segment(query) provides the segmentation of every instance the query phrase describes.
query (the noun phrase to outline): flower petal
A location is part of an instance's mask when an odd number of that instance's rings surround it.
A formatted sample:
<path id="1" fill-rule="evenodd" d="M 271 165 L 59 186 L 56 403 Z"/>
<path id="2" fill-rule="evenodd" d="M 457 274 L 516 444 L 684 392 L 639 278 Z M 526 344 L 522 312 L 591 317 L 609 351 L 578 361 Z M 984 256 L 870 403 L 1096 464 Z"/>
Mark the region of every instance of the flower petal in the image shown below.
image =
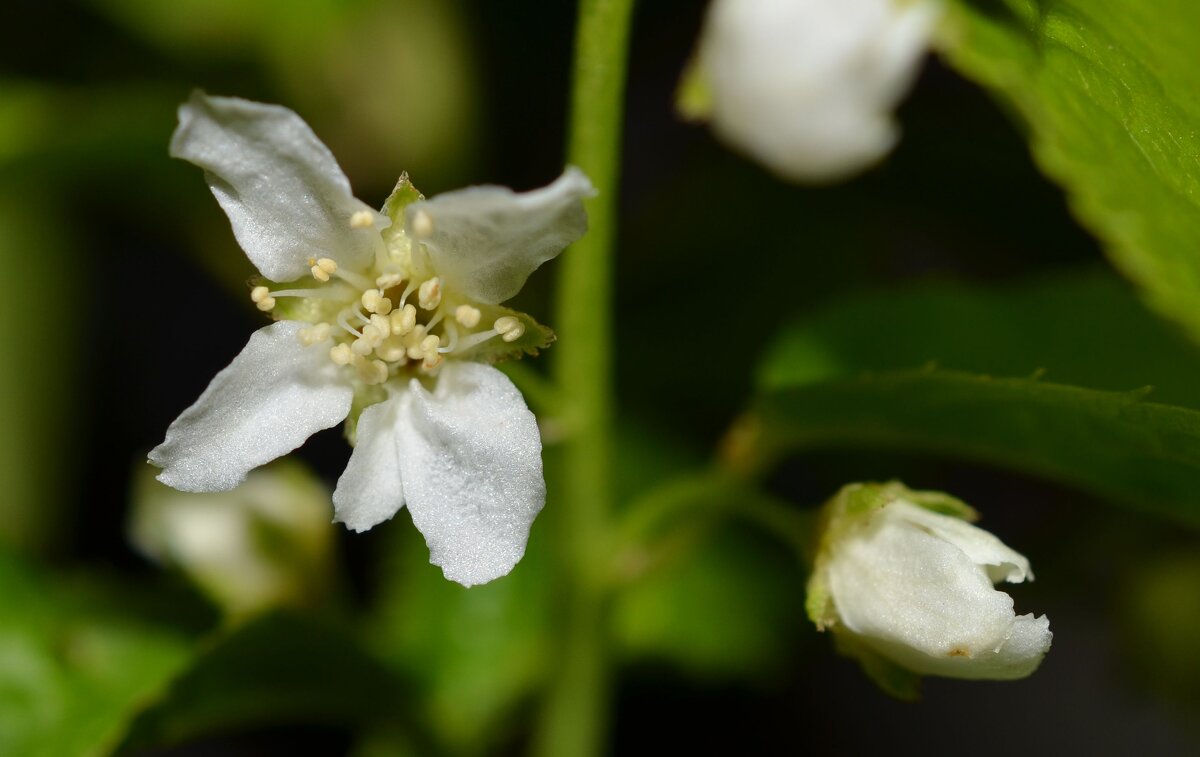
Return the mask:
<path id="1" fill-rule="evenodd" d="M 433 267 L 449 288 L 481 302 L 495 304 L 513 297 L 521 288 L 531 273 L 585 233 L 588 221 L 581 201 L 596 193 L 587 177 L 577 168 L 569 167 L 554 183 L 541 189 L 519 194 L 505 187 L 478 186 L 439 195 L 431 199 L 412 203 L 405 208 L 407 229 L 424 244 L 432 259 Z"/>
<path id="2" fill-rule="evenodd" d="M 991 533 L 959 518 L 943 515 L 905 501 L 896 501 L 889 505 L 890 512 L 915 524 L 962 550 L 975 563 L 985 567 L 990 579 L 995 583 L 1003 580 L 1012 583 L 1020 583 L 1026 580 L 1033 580 L 1033 574 L 1027 558 L 1009 547 Z"/>
<path id="3" fill-rule="evenodd" d="M 339 479 L 333 495 L 336 522 L 341 522 L 354 531 L 364 531 L 392 517 L 404 505 L 404 494 L 397 441 L 397 427 L 400 417 L 408 413 L 401 408 L 411 402 L 411 393 L 401 392 L 385 401 L 369 406 L 361 414 L 357 428 L 357 442 L 344 473 Z"/>
<path id="4" fill-rule="evenodd" d="M 387 226 L 389 220 L 352 196 L 349 182 L 326 147 L 297 114 L 287 108 L 234 98 L 212 97 L 198 91 L 179 110 L 179 123 L 170 146 L 170 154 L 203 168 L 211 190 L 230 219 L 237 240 L 256 267 L 268 279 L 285 282 L 308 274 L 310 258 L 329 257 L 347 268 L 358 269 L 369 263 L 380 240 L 376 229 Z M 365 210 L 375 223 L 364 228 L 351 228 L 350 217 Z"/>
<path id="5" fill-rule="evenodd" d="M 1018 678 L 1033 672 L 1050 645 L 1049 621 L 1014 617 L 1012 597 L 994 589 L 987 573 L 959 548 L 899 516 L 885 517 L 888 507 L 860 532 L 841 540 L 828 565 L 830 587 L 843 627 L 857 635 L 862 642 L 916 673 L 963 678 Z"/>
<path id="6" fill-rule="evenodd" d="M 475 363 L 450 363 L 444 367 L 432 395 L 415 380 L 411 384 L 412 401 L 397 428 L 400 441 L 400 460 L 407 501 L 414 523 L 426 538 L 433 564 L 439 565 L 447 578 L 469 587 L 507 574 L 523 555 L 531 524 L 545 500 L 540 437 L 535 419 L 510 379 L 493 367 Z"/>
<path id="7" fill-rule="evenodd" d="M 308 324 L 281 320 L 254 333 L 241 353 L 215 377 L 197 401 L 170 424 L 165 441 L 149 453 L 149 462 L 163 468 L 157 480 L 177 489 L 192 492 L 230 490 L 240 483 L 249 471 L 298 447 L 314 432 L 336 425 L 347 416 L 353 391 L 327 356 L 327 345 L 300 346 L 297 333 Z"/>

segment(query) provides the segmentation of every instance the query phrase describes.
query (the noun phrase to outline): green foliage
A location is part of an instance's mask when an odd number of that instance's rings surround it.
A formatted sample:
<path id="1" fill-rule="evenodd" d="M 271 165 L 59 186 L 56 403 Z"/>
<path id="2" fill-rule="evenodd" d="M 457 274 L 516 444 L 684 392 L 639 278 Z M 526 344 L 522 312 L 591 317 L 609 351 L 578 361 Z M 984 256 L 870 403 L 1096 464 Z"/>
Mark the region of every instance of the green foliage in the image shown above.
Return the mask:
<path id="1" fill-rule="evenodd" d="M 416 714 L 427 723 L 441 742 L 461 751 L 486 747 L 507 736 L 503 729 L 513 713 L 545 678 L 552 642 L 546 579 L 545 533 L 536 526 L 524 558 L 508 576 L 485 585 L 466 588 L 445 579 L 439 569 L 429 564 L 429 550 L 406 515 L 399 515 L 392 521 L 376 528 L 386 529 L 389 547 L 381 568 L 382 582 L 378 603 L 370 625 L 370 635 L 378 654 L 415 684 L 423 694 L 415 704 Z"/>
<path id="2" fill-rule="evenodd" d="M 356 726 L 403 721 L 408 695 L 400 681 L 357 643 L 356 639 L 343 628 L 309 618 L 273 613 L 232 629 L 214 638 L 156 705 L 138 716 L 122 746 L 122 754 L 137 754 L 149 748 L 181 743 L 190 738 L 261 724 L 297 723 Z"/>
<path id="3" fill-rule="evenodd" d="M 171 677 L 190 660 L 192 645 L 187 635 L 180 630 L 144 619 L 125 605 L 122 597 L 93 585 L 88 586 L 45 575 L 8 556 L 0 555 L 0 718 L 0 754 L 44 757 L 105 754 L 118 741 L 137 709 L 156 698 Z"/>
<path id="4" fill-rule="evenodd" d="M 764 393 L 756 407 L 760 450 L 768 454 L 821 447 L 877 447 L 941 455 L 983 462 L 1059 480 L 1163 515 L 1200 525 L 1200 411 L 1145 402 L 1142 392 L 1105 392 L 1024 379 L 999 379 L 964 373 L 932 370 L 887 372 L 816 384 L 776 387 Z"/>
<path id="5" fill-rule="evenodd" d="M 955 68 L 996 93 L 1027 125 L 1033 153 L 1042 170 L 1066 188 L 1076 215 L 1104 244 L 1115 265 L 1142 287 L 1153 307 L 1184 324 L 1194 337 L 1200 338 L 1200 185 L 1200 97 L 1200 68 L 1195 63 L 1196 29 L 1200 27 L 1200 6 L 1191 0 L 1055 0 L 954 0 L 943 40 L 944 56 Z"/>

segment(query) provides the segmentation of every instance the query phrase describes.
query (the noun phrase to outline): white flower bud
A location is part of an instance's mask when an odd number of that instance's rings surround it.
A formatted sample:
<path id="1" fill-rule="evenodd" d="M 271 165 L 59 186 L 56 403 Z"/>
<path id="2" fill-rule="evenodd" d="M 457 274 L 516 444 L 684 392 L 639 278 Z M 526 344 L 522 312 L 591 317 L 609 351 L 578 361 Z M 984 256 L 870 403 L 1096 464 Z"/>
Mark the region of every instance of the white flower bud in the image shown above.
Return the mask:
<path id="1" fill-rule="evenodd" d="M 914 673 L 966 679 L 1018 679 L 1032 674 L 1049 648 L 1052 636 L 1046 616 L 1015 615 L 1012 597 L 992 587 L 997 582 L 1019 583 L 1033 578 L 1027 559 L 986 531 L 966 522 L 976 514 L 959 501 L 942 494 L 911 491 L 895 483 L 882 485 L 860 484 L 845 487 L 827 506 L 826 525 L 809 589 L 808 613 L 821 630 L 829 628 L 839 635 L 843 651 L 858 657 L 869 671 L 882 658 Z"/>
<path id="2" fill-rule="evenodd" d="M 837 179 L 860 170 L 883 157 L 894 144 L 899 134 L 891 113 L 913 80 L 940 9 L 935 0 L 714 0 L 701 39 L 695 72 L 706 92 L 704 108 L 719 136 L 787 179 L 815 181 Z"/>

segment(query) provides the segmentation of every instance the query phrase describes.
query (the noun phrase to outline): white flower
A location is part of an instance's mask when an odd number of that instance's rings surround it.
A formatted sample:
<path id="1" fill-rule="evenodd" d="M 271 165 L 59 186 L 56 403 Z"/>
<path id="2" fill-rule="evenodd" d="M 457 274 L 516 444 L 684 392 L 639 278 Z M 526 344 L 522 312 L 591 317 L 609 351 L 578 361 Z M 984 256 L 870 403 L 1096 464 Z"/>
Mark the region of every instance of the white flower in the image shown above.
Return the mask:
<path id="1" fill-rule="evenodd" d="M 584 175 L 572 167 L 547 188 L 522 194 L 500 187 L 473 187 L 425 200 L 403 176 L 380 213 L 355 198 L 332 155 L 297 114 L 283 107 L 196 93 L 181 109 L 170 153 L 202 168 L 245 253 L 266 279 L 253 288 L 250 298 L 278 321 L 252 334 L 248 345 L 168 429 L 166 440 L 148 455 L 162 470 L 158 480 L 182 491 L 220 491 L 234 488 L 250 470 L 299 447 L 312 433 L 335 425 L 365 405 L 351 434 L 358 442 L 333 495 L 336 519 L 359 532 L 392 517 L 405 503 L 447 578 L 469 586 L 506 574 L 522 556 L 531 523 L 545 502 L 540 439 L 535 420 L 512 383 L 489 363 L 546 346 L 553 335 L 528 316 L 498 305 L 518 292 L 531 272 L 587 231 L 582 199 L 595 192 Z"/>
<path id="2" fill-rule="evenodd" d="M 895 483 L 883 485 L 850 485 L 826 506 L 826 525 L 809 589 L 808 612 L 820 629 L 830 628 L 841 636 L 843 650 L 860 657 L 869 670 L 873 660 L 863 658 L 877 655 L 914 673 L 968 679 L 1018 679 L 1033 673 L 1050 647 L 1052 636 L 1046 616 L 1015 615 L 1012 597 L 992 587 L 997 582 L 1017 583 L 1034 579 L 1027 559 L 989 533 L 963 520 L 976 514 L 956 499 L 934 492 L 913 492 Z"/>
<path id="3" fill-rule="evenodd" d="M 890 113 L 912 83 L 940 10 L 936 0 L 714 0 L 709 10 L 699 46 L 696 74 L 703 77 L 713 128 L 725 140 L 785 178 L 798 181 L 833 180 L 858 171 L 881 159 L 897 141 L 898 129 Z"/>

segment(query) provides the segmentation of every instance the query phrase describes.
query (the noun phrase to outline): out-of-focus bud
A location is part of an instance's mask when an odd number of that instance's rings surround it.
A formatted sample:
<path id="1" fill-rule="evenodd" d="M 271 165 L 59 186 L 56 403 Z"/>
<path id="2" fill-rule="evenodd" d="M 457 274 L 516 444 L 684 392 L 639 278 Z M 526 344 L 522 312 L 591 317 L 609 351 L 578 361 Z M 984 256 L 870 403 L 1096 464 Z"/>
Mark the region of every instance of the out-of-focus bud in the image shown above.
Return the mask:
<path id="1" fill-rule="evenodd" d="M 858 658 L 867 673 L 890 692 L 903 697 L 914 696 L 917 674 L 969 679 L 1019 679 L 1033 673 L 1050 647 L 1052 636 L 1046 616 L 1015 615 L 1012 597 L 992 587 L 999 582 L 1019 583 L 1033 578 L 1028 560 L 988 532 L 966 522 L 977 517 L 971 508 L 944 493 L 912 491 L 897 483 L 846 485 L 825 507 L 819 549 L 808 587 L 807 611 L 820 630 L 833 630 L 841 652 Z"/>
<path id="2" fill-rule="evenodd" d="M 679 108 L 686 117 L 710 119 L 718 136 L 786 179 L 801 182 L 832 181 L 856 173 L 883 158 L 899 137 L 891 112 L 912 84 L 940 11 L 937 0 L 714 0 L 709 10 L 696 57 L 681 87 Z"/>
<path id="3" fill-rule="evenodd" d="M 138 465 L 129 528 L 130 539 L 140 552 L 161 565 L 177 568 L 218 606 L 231 616 L 243 616 L 275 606 L 307 606 L 324 596 L 332 575 L 331 561 L 334 529 L 330 493 L 311 473 L 296 463 L 284 461 L 251 472 L 244 483 L 231 491 L 199 494 L 182 493 L 153 480 L 157 469 Z"/>

